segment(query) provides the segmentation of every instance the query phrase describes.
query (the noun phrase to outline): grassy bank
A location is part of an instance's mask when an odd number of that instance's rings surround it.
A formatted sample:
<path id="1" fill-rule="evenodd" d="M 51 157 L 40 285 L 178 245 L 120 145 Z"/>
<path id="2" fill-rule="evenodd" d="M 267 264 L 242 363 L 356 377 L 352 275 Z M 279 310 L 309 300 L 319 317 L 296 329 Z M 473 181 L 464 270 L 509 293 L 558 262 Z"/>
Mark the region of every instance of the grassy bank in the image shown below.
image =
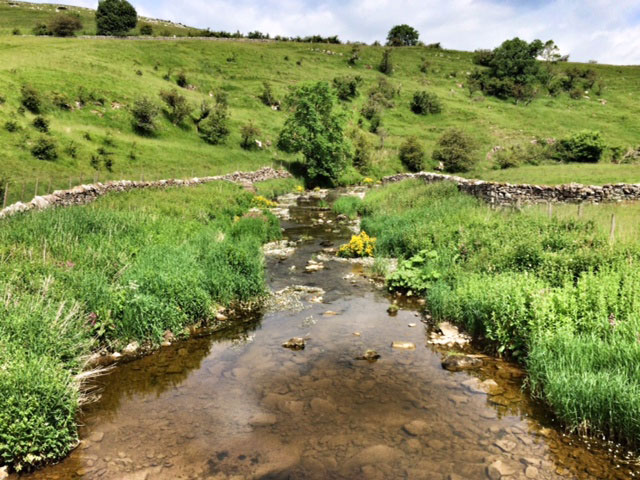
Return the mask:
<path id="1" fill-rule="evenodd" d="M 75 417 L 82 398 L 81 380 L 77 376 L 84 368 L 87 354 L 100 347 L 118 349 L 132 341 L 158 344 L 167 329 L 180 336 L 186 326 L 212 318 L 217 312 L 217 306 L 254 299 L 264 293 L 264 276 L 260 244 L 281 236 L 277 219 L 269 214 L 247 213 L 254 203 L 252 195 L 231 184 L 222 182 L 191 188 L 131 192 L 104 197 L 90 205 L 22 215 L 3 220 L 0 232 L 0 399 L 0 461 L 18 469 L 27 469 L 64 456 L 77 440 Z"/>
<path id="2" fill-rule="evenodd" d="M 610 245 L 607 231 L 593 220 L 564 217 L 549 219 L 545 212 L 533 209 L 520 212 L 491 210 L 474 198 L 459 193 L 453 184 L 430 185 L 409 181 L 372 191 L 356 209 L 363 215 L 362 229 L 378 238 L 377 253 L 404 259 L 397 272 L 388 277 L 389 286 L 427 297 L 429 308 L 436 320 L 453 320 L 477 336 L 488 340 L 497 352 L 511 355 L 526 365 L 533 391 L 545 399 L 557 414 L 569 427 L 594 434 L 601 433 L 636 447 L 640 445 L 640 343 L 640 297 L 636 296 L 640 285 L 640 242 L 630 237 Z M 353 213 L 353 204 L 339 206 L 348 213 Z"/>

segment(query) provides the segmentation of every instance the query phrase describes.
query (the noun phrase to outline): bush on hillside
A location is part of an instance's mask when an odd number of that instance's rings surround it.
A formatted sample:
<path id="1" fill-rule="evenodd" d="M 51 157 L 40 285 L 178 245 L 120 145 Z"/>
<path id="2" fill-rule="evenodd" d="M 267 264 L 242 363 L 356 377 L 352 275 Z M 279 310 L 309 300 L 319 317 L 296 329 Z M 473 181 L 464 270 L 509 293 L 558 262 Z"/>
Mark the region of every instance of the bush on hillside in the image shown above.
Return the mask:
<path id="1" fill-rule="evenodd" d="M 48 133 L 49 131 L 49 120 L 42 116 L 38 116 L 34 118 L 33 123 L 32 123 L 35 129 L 42 133 Z"/>
<path id="2" fill-rule="evenodd" d="M 152 25 L 147 23 L 147 24 L 142 25 L 140 28 L 140 35 L 146 36 L 150 36 L 153 35 L 153 29 Z"/>
<path id="3" fill-rule="evenodd" d="M 70 37 L 74 36 L 76 32 L 81 30 L 83 26 L 81 21 L 79 15 L 71 13 L 62 13 L 53 17 L 49 23 L 48 29 L 51 34 L 57 37 Z"/>
<path id="4" fill-rule="evenodd" d="M 157 131 L 156 118 L 159 113 L 159 107 L 146 97 L 143 97 L 136 100 L 131 110 L 133 121 L 133 128 L 139 133 L 143 135 L 152 135 Z"/>
<path id="5" fill-rule="evenodd" d="M 170 91 L 161 91 L 159 95 L 168 108 L 165 112 L 174 125 L 181 124 L 191 111 L 191 107 L 186 99 L 187 98 L 180 94 L 174 89 Z"/>
<path id="6" fill-rule="evenodd" d="M 7 120 L 4 125 L 5 130 L 8 132 L 13 133 L 19 130 L 21 128 L 20 127 L 17 121 L 13 120 Z"/>
<path id="7" fill-rule="evenodd" d="M 356 132 L 355 137 L 353 140 L 354 152 L 352 160 L 353 165 L 362 175 L 368 174 L 371 168 L 373 149 L 372 145 L 366 135 L 360 132 Z"/>
<path id="8" fill-rule="evenodd" d="M 376 95 L 383 105 L 388 108 L 393 108 L 393 99 L 399 94 L 399 90 L 385 77 L 379 77 L 377 82 L 375 86 L 370 90 L 369 95 L 371 97 Z"/>
<path id="9" fill-rule="evenodd" d="M 399 150 L 399 157 L 403 165 L 411 172 L 418 172 L 424 169 L 425 152 L 424 148 L 417 138 L 412 136 L 407 139 L 401 146 Z"/>
<path id="10" fill-rule="evenodd" d="M 384 50 L 382 58 L 379 67 L 380 72 L 386 75 L 391 75 L 394 69 L 393 67 L 393 63 L 391 55 L 391 49 L 387 49 Z"/>
<path id="11" fill-rule="evenodd" d="M 17 36 L 21 35 L 22 33 L 20 29 L 18 28 L 14 28 L 12 31 L 12 35 Z"/>
<path id="12" fill-rule="evenodd" d="M 486 49 L 479 49 L 475 50 L 472 58 L 473 63 L 477 65 L 482 66 L 488 67 L 493 59 L 494 54 L 492 50 Z"/>
<path id="13" fill-rule="evenodd" d="M 601 158 L 606 146 L 605 142 L 602 139 L 600 132 L 596 131 L 590 131 L 584 130 L 568 138 L 559 140 L 556 145 L 556 158 L 561 161 L 570 162 L 597 163 Z"/>
<path id="14" fill-rule="evenodd" d="M 337 93 L 337 95 L 340 100 L 348 101 L 358 96 L 358 88 L 362 83 L 362 78 L 358 75 L 354 76 L 349 76 L 337 77 L 333 79 L 333 86 Z"/>
<path id="15" fill-rule="evenodd" d="M 125 0 L 101 0 L 98 5 L 95 16 L 96 16 L 97 34 L 102 35 L 122 36 L 126 35 L 128 31 L 136 27 L 137 23 L 137 13 L 134 7 L 130 3 Z"/>
<path id="16" fill-rule="evenodd" d="M 352 48 L 350 57 L 348 61 L 349 65 L 355 66 L 359 60 L 360 58 L 361 49 L 360 45 L 356 44 L 352 46 Z"/>
<path id="17" fill-rule="evenodd" d="M 424 115 L 441 113 L 442 109 L 442 104 L 437 95 L 424 91 L 419 91 L 414 93 L 411 105 L 411 109 L 415 114 Z"/>
<path id="18" fill-rule="evenodd" d="M 263 90 L 259 98 L 265 106 L 272 106 L 279 105 L 279 102 L 273 93 L 270 83 L 265 81 L 263 84 Z"/>
<path id="19" fill-rule="evenodd" d="M 201 138 L 206 142 L 212 145 L 217 145 L 223 143 L 230 134 L 229 123 L 229 115 L 227 105 L 223 103 L 217 103 L 205 120 L 198 125 L 198 131 Z"/>
<path id="20" fill-rule="evenodd" d="M 314 84 L 304 85 L 293 91 L 288 98 L 287 102 L 293 110 L 280 133 L 278 144 L 279 148 L 290 153 L 302 153 L 305 160 L 306 175 L 312 182 L 334 184 L 348 164 L 349 148 L 344 136 L 344 123 L 343 116 L 334 111 L 336 100 L 335 94 L 327 82 L 319 82 Z"/>
<path id="21" fill-rule="evenodd" d="M 181 71 L 177 76 L 176 81 L 177 85 L 182 88 L 186 88 L 189 84 L 185 71 Z"/>
<path id="22" fill-rule="evenodd" d="M 52 161 L 56 160 L 58 157 L 57 145 L 54 139 L 46 136 L 41 136 L 35 143 L 31 148 L 31 152 L 34 157 L 41 160 Z"/>
<path id="23" fill-rule="evenodd" d="M 475 164 L 477 160 L 474 156 L 474 142 L 464 131 L 455 128 L 448 130 L 441 136 L 433 153 L 433 159 L 437 162 L 441 162 L 447 172 L 465 172 L 471 170 Z"/>
<path id="24" fill-rule="evenodd" d="M 261 130 L 252 123 L 254 122 L 249 122 L 241 127 L 241 139 L 242 137 L 241 145 L 243 149 L 247 150 L 255 148 L 257 145 L 256 141 L 261 134 Z"/>
<path id="25" fill-rule="evenodd" d="M 35 114 L 39 114 L 41 110 L 42 106 L 42 101 L 39 92 L 35 88 L 30 85 L 23 85 L 21 88 L 21 103 L 26 109 Z"/>
<path id="26" fill-rule="evenodd" d="M 47 25 L 46 24 L 42 22 L 38 22 L 34 27 L 32 30 L 32 33 L 37 36 L 45 36 L 50 35 L 49 29 Z"/>

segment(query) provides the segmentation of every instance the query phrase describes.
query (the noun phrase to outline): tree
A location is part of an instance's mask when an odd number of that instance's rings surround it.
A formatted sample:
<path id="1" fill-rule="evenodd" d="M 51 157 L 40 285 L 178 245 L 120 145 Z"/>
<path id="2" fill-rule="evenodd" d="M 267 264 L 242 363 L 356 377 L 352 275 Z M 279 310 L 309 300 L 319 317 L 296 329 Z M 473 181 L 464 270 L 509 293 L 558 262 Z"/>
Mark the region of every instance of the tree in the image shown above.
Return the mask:
<path id="1" fill-rule="evenodd" d="M 131 112 L 133 119 L 133 126 L 136 131 L 144 135 L 151 135 L 155 133 L 157 129 L 155 122 L 155 119 L 159 113 L 159 109 L 152 101 L 145 97 L 143 97 L 136 100 L 131 110 Z"/>
<path id="2" fill-rule="evenodd" d="M 387 38 L 387 46 L 413 46 L 417 45 L 419 38 L 419 32 L 412 27 L 406 24 L 394 26 L 389 32 Z"/>
<path id="3" fill-rule="evenodd" d="M 52 18 L 49 24 L 48 29 L 51 34 L 57 37 L 70 37 L 75 35 L 75 32 L 81 30 L 83 26 L 79 16 L 80 15 L 68 13 L 66 14 L 58 14 Z"/>
<path id="4" fill-rule="evenodd" d="M 136 27 L 137 23 L 137 13 L 134 7 L 130 3 L 125 0 L 101 0 L 96 11 L 97 35 L 105 35 L 124 36 L 130 30 Z"/>
<path id="5" fill-rule="evenodd" d="M 312 182 L 334 184 L 348 163 L 349 149 L 344 136 L 344 121 L 342 116 L 334 111 L 336 100 L 335 94 L 326 81 L 302 86 L 294 90 L 287 99 L 287 103 L 292 107 L 293 111 L 286 121 L 278 141 L 278 147 L 287 152 L 293 153 L 300 152 L 304 157 L 307 176 Z"/>
<path id="6" fill-rule="evenodd" d="M 229 125 L 229 116 L 227 103 L 217 102 L 215 106 L 206 117 L 198 126 L 198 130 L 201 138 L 206 142 L 212 145 L 223 144 L 230 133 Z"/>
<path id="7" fill-rule="evenodd" d="M 422 115 L 442 113 L 442 104 L 436 94 L 425 91 L 416 91 L 414 94 L 411 104 L 411 109 L 415 114 Z"/>
<path id="8" fill-rule="evenodd" d="M 246 150 L 249 150 L 255 147 L 257 144 L 256 142 L 261 134 L 260 129 L 250 122 L 241 127 L 241 139 L 242 137 L 241 147 Z"/>

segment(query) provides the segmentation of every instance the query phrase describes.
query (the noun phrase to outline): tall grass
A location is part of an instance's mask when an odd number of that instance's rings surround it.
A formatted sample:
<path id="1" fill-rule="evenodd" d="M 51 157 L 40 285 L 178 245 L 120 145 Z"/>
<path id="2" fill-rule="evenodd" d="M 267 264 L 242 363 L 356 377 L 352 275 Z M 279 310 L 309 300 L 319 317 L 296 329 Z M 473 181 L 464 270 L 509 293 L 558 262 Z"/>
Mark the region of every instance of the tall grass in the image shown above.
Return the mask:
<path id="1" fill-rule="evenodd" d="M 640 373 L 638 361 L 640 350 L 640 244 L 630 240 L 610 245 L 607 234 L 594 219 L 566 217 L 550 219 L 538 210 L 512 211 L 493 211 L 475 199 L 459 193 L 454 185 L 425 185 L 418 182 L 406 182 L 371 192 L 359 208 L 364 214 L 362 228 L 378 238 L 378 254 L 409 258 L 421 252 L 432 252 L 427 262 L 412 262 L 419 274 L 406 275 L 409 290 L 425 293 L 435 320 L 453 319 L 475 335 L 489 341 L 497 351 L 517 358 L 527 366 L 533 391 L 544 398 L 569 427 L 592 433 L 602 433 L 635 446 L 640 446 Z"/>
<path id="2" fill-rule="evenodd" d="M 0 460 L 19 470 L 57 459 L 66 454 L 76 439 L 75 416 L 82 393 L 77 376 L 84 368 L 84 358 L 96 347 L 120 348 L 131 341 L 158 343 L 167 329 L 180 336 L 186 326 L 210 319 L 217 311 L 216 306 L 252 300 L 264 293 L 264 268 L 260 247 L 262 243 L 281 237 L 277 219 L 268 213 L 245 215 L 252 204 L 252 196 L 238 187 L 222 182 L 193 188 L 130 192 L 101 198 L 93 205 L 26 214 L 3 220 L 0 234 L 0 398 Z"/>

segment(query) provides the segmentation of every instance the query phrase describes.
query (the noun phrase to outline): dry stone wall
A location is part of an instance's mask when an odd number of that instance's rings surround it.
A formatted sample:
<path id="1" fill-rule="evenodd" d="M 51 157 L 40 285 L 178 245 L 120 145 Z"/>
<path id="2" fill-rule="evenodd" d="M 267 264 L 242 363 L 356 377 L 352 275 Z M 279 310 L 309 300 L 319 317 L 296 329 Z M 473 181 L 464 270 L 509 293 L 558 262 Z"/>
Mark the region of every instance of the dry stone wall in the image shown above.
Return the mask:
<path id="1" fill-rule="evenodd" d="M 461 191 L 477 197 L 493 205 L 511 205 L 541 203 L 597 203 L 631 201 L 640 200 L 640 184 L 611 184 L 600 186 L 587 186 L 575 183 L 556 186 L 517 184 L 503 183 L 468 179 L 457 176 L 425 172 L 420 172 L 413 174 L 399 174 L 387 177 L 382 180 L 384 184 L 410 179 L 419 179 L 429 183 L 448 181 L 455 183 Z"/>
<path id="2" fill-rule="evenodd" d="M 251 172 L 237 172 L 225 175 L 181 180 L 176 179 L 153 181 L 131 181 L 125 180 L 85 185 L 80 185 L 68 190 L 59 190 L 45 196 L 38 196 L 28 203 L 19 202 L 0 210 L 0 219 L 14 215 L 21 212 L 44 209 L 62 206 L 81 205 L 87 204 L 99 197 L 108 193 L 148 188 L 161 188 L 187 186 L 193 186 L 216 181 L 227 181 L 237 183 L 244 186 L 249 186 L 256 182 L 274 179 L 292 177 L 286 170 L 276 170 L 270 167 L 266 167 L 257 171 Z"/>

